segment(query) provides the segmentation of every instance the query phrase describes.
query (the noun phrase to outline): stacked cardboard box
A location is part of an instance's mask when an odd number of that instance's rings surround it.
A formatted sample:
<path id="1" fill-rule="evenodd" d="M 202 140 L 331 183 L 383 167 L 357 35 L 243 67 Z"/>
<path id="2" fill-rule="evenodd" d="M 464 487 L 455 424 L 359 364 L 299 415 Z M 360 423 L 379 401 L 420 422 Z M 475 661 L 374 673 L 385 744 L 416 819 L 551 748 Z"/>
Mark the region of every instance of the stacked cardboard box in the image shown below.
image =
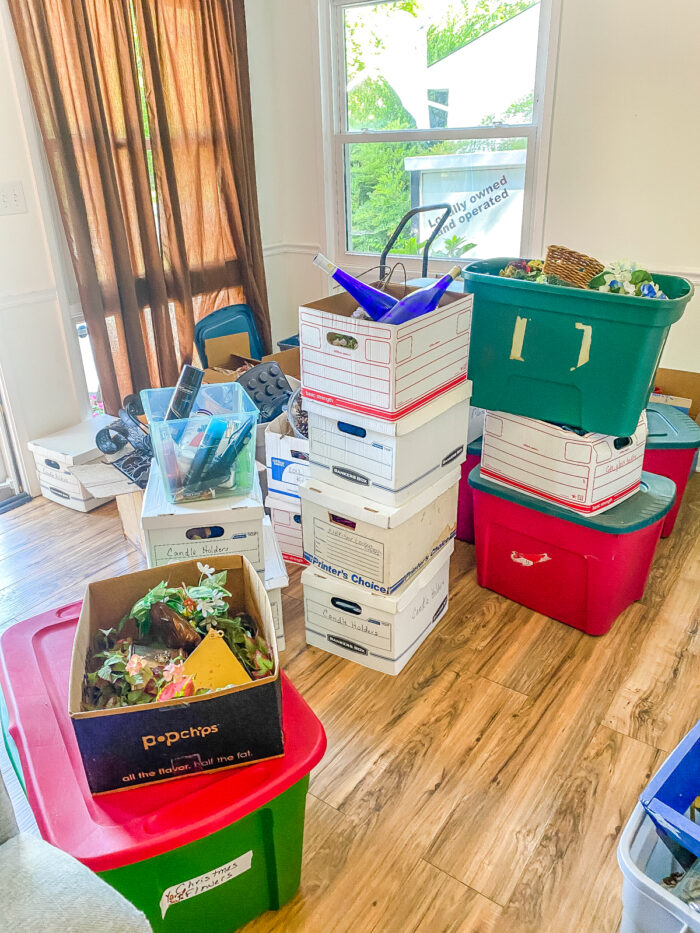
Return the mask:
<path id="1" fill-rule="evenodd" d="M 333 296 L 300 308 L 300 332 L 302 395 L 308 415 L 310 477 L 300 485 L 303 555 L 310 565 L 302 574 L 307 643 L 380 671 L 397 675 L 447 610 L 449 562 L 455 531 L 459 469 L 466 455 L 471 385 L 466 377 L 472 302 L 471 295 L 448 293 L 431 314 L 396 326 L 351 317 L 357 305 L 347 293 Z"/>
<path id="2" fill-rule="evenodd" d="M 84 421 L 49 436 L 38 438 L 28 443 L 28 449 L 33 453 L 41 491 L 44 497 L 78 511 L 87 512 L 111 500 L 114 496 L 100 497 L 93 496 L 73 473 L 73 467 L 101 460 L 103 456 L 96 446 L 95 439 L 97 432 L 115 419 L 108 415 L 102 415 Z"/>
<path id="3" fill-rule="evenodd" d="M 287 417 L 285 412 L 266 426 L 265 437 L 265 451 L 268 494 L 265 503 L 270 515 L 275 534 L 280 544 L 284 559 L 296 563 L 306 564 L 303 554 L 299 486 L 310 476 L 309 453 L 309 441 L 295 436 Z"/>
<path id="4" fill-rule="evenodd" d="M 281 552 L 269 519 L 264 514 L 262 493 L 257 477 L 250 495 L 179 504 L 167 502 L 159 470 L 152 468 L 143 500 L 141 523 L 148 567 L 157 567 L 185 560 L 198 560 L 205 563 L 212 558 L 227 555 L 241 555 L 247 558 L 265 586 L 271 605 L 278 646 L 283 651 L 284 645 L 281 590 L 289 584 Z"/>

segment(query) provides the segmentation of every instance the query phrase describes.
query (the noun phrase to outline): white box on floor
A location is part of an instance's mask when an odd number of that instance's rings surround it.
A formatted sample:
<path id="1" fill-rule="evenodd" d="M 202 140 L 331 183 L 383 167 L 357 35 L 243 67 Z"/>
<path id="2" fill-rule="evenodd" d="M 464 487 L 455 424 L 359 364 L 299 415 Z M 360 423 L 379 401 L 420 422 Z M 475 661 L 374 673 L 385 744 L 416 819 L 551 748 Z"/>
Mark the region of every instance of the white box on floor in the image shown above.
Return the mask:
<path id="1" fill-rule="evenodd" d="M 366 501 L 357 495 L 311 479 L 301 488 L 304 556 L 309 563 L 329 575 L 376 593 L 391 594 L 400 592 L 418 572 L 448 544 L 455 535 L 458 487 L 461 470 L 457 468 L 433 485 L 397 508 Z"/>
<path id="2" fill-rule="evenodd" d="M 383 673 L 395 675 L 399 673 L 447 611 L 449 584 L 449 564 L 454 545 L 451 540 L 427 567 L 415 576 L 407 588 L 397 596 L 387 596 L 361 591 L 351 583 L 344 583 L 310 566 L 302 573 L 306 642 L 311 645 Z"/>
<path id="3" fill-rule="evenodd" d="M 270 518 L 265 516 L 263 520 L 263 536 L 265 559 L 264 584 L 270 602 L 277 641 L 278 649 L 285 650 L 285 640 L 283 620 L 282 595 L 281 591 L 288 586 L 289 581 L 279 544 L 273 530 Z"/>
<path id="4" fill-rule="evenodd" d="M 276 494 L 298 496 L 298 485 L 310 477 L 309 456 L 309 440 L 295 437 L 285 412 L 284 413 L 266 425 L 265 436 L 265 459 L 267 470 L 268 492 Z"/>
<path id="5" fill-rule="evenodd" d="M 639 489 L 647 433 L 646 412 L 642 412 L 635 433 L 629 438 L 582 432 L 541 421 L 501 412 L 488 411 L 485 419 L 481 460 L 481 474 L 503 485 L 511 486 L 531 495 L 584 514 L 601 513 L 635 494 Z"/>
<path id="6" fill-rule="evenodd" d="M 41 495 L 54 502 L 80 512 L 89 512 L 98 507 L 111 501 L 115 497 L 96 498 L 88 493 L 86 497 L 68 489 L 62 483 L 45 479 L 43 475 L 37 471 L 40 485 Z"/>
<path id="7" fill-rule="evenodd" d="M 265 565 L 263 541 L 263 501 L 257 476 L 252 490 L 249 495 L 178 504 L 171 504 L 166 498 L 159 469 L 153 468 L 150 473 L 149 480 L 144 497 L 141 522 L 144 533 L 148 566 L 155 567 L 183 560 L 204 560 L 209 557 L 232 554 L 245 556 L 259 573 L 264 573 Z"/>
<path id="8" fill-rule="evenodd" d="M 273 529 L 279 543 L 284 560 L 302 564 L 307 563 L 304 557 L 302 538 L 301 507 L 300 499 L 297 497 L 269 494 L 265 501 L 265 506 L 270 512 Z"/>
<path id="9" fill-rule="evenodd" d="M 308 412 L 311 477 L 354 493 L 369 500 L 392 506 L 401 505 L 464 462 L 466 458 L 467 433 L 471 382 L 467 380 L 415 411 L 393 422 L 346 411 L 306 399 L 305 406 Z"/>
<path id="10" fill-rule="evenodd" d="M 71 473 L 71 467 L 101 459 L 103 455 L 96 446 L 95 438 L 98 431 L 115 420 L 109 415 L 100 415 L 45 437 L 38 438 L 28 443 L 28 448 L 33 455 L 42 494 L 48 499 L 85 513 L 109 501 L 114 497 L 96 498 Z"/>
<path id="11" fill-rule="evenodd" d="M 301 307 L 299 313 L 302 395 L 306 398 L 388 420 L 395 420 L 466 379 L 473 296 L 448 291 L 435 310 L 414 320 L 395 325 L 352 318 L 357 303 L 348 293 L 343 292 Z M 405 290 L 389 286 L 388 290 L 400 298 Z"/>

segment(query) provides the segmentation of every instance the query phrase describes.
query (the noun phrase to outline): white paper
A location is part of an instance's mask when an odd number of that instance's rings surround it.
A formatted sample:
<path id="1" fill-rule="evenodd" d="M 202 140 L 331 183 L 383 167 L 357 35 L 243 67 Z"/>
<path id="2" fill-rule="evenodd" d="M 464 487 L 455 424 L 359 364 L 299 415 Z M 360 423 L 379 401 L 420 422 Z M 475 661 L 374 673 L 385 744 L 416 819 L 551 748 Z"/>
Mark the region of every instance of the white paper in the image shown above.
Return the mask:
<path id="1" fill-rule="evenodd" d="M 166 889 L 161 896 L 160 903 L 161 914 L 163 919 L 170 906 L 196 896 L 229 881 L 247 871 L 251 868 L 253 853 L 251 850 L 229 862 L 192 879 L 181 882 Z"/>

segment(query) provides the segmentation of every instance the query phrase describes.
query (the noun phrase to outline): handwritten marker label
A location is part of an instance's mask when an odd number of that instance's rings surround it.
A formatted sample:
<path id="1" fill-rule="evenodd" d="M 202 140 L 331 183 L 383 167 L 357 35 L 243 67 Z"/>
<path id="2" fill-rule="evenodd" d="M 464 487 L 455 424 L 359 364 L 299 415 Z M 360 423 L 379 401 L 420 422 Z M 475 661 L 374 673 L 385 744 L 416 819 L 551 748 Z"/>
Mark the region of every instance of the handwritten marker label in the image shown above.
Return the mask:
<path id="1" fill-rule="evenodd" d="M 164 918 L 168 909 L 174 905 L 203 893 L 227 882 L 249 870 L 252 863 L 253 852 L 251 850 L 229 862 L 192 879 L 181 882 L 166 889 L 163 893 L 160 900 L 161 917 Z"/>

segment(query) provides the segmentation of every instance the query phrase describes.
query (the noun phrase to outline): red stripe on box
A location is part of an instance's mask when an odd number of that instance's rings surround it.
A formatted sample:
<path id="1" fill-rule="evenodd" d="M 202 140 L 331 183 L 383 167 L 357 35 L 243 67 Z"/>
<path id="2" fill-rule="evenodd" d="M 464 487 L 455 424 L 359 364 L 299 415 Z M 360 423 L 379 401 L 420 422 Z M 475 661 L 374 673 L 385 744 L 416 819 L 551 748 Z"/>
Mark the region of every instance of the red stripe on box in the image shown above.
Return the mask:
<path id="1" fill-rule="evenodd" d="M 573 511 L 583 513 L 593 513 L 610 504 L 639 488 L 639 482 L 635 483 L 626 489 L 618 493 L 592 505 L 579 505 L 571 503 L 571 501 L 544 493 L 534 488 L 487 470 L 482 465 L 481 474 L 497 480 L 504 484 L 513 486 L 532 494 L 534 497 L 565 505 Z"/>
<path id="2" fill-rule="evenodd" d="M 407 406 L 395 412 L 391 412 L 351 401 L 347 399 L 337 397 L 302 386 L 301 396 L 346 410 L 378 417 L 382 420 L 393 422 L 426 404 L 466 380 L 466 372 L 451 381 L 441 386 Z"/>

